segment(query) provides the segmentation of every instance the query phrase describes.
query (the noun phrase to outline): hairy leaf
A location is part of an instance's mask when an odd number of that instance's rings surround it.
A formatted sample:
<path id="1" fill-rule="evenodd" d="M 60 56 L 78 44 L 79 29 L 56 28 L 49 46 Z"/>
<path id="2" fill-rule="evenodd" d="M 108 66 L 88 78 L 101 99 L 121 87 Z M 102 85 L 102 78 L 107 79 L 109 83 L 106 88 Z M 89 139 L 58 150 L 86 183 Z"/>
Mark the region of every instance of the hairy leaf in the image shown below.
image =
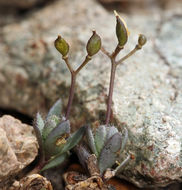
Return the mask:
<path id="1" fill-rule="evenodd" d="M 115 163 L 118 157 L 118 154 L 117 156 L 119 149 L 120 151 L 122 141 L 122 137 L 120 133 L 117 133 L 115 134 L 109 139 L 104 147 L 101 152 L 99 159 L 99 168 L 102 175 L 103 173 L 107 168 L 111 168 Z"/>
<path id="2" fill-rule="evenodd" d="M 37 112 L 36 117 L 36 125 L 38 128 L 41 134 L 42 134 L 42 131 L 44 127 L 44 121 L 39 112 L 38 114 Z"/>
<path id="3" fill-rule="evenodd" d="M 39 146 L 40 154 L 40 159 L 44 159 L 44 155 L 43 142 L 41 133 L 39 127 L 38 129 L 37 121 L 37 117 L 33 125 L 33 126 L 36 136 Z"/>
<path id="4" fill-rule="evenodd" d="M 44 140 L 45 140 L 51 131 L 57 126 L 60 121 L 60 119 L 55 115 L 50 116 L 46 121 L 42 132 L 43 141 Z"/>
<path id="5" fill-rule="evenodd" d="M 110 126 L 108 127 L 107 128 L 107 132 L 106 141 L 111 138 L 114 134 L 118 132 L 118 129 L 114 126 Z"/>
<path id="6" fill-rule="evenodd" d="M 61 164 L 68 158 L 68 154 L 67 153 L 63 153 L 65 154 L 62 154 L 52 159 L 42 168 L 41 172 L 46 170 L 49 169 L 53 168 Z"/>
<path id="7" fill-rule="evenodd" d="M 86 146 L 80 145 L 79 145 L 75 147 L 75 150 L 78 157 L 80 163 L 85 170 L 87 170 L 87 161 L 89 156 L 91 155 Z"/>
<path id="8" fill-rule="evenodd" d="M 70 131 L 70 122 L 67 120 L 62 122 L 50 132 L 45 141 L 44 145 L 46 156 L 46 157 L 50 157 L 55 155 L 59 153 L 62 149 L 66 142 L 66 139 L 69 135 Z"/>
<path id="9" fill-rule="evenodd" d="M 75 132 L 68 138 L 66 143 L 63 147 L 61 151 L 61 153 L 64 153 L 68 151 L 78 144 L 82 138 L 85 132 L 86 127 L 84 126 L 80 128 Z"/>
<path id="10" fill-rule="evenodd" d="M 91 129 L 90 126 L 88 126 L 86 131 L 86 135 L 88 143 L 89 146 L 93 154 L 94 153 L 98 158 L 98 153 L 96 149 L 94 137 Z"/>
<path id="11" fill-rule="evenodd" d="M 96 129 L 95 138 L 95 144 L 98 154 L 99 155 L 105 143 L 106 135 L 107 134 L 106 131 L 106 126 L 102 125 L 100 126 Z"/>
<path id="12" fill-rule="evenodd" d="M 60 99 L 55 102 L 55 103 L 50 109 L 48 113 L 47 118 L 47 120 L 50 116 L 55 115 L 60 118 L 61 114 L 62 107 L 62 103 L 61 99 Z"/>

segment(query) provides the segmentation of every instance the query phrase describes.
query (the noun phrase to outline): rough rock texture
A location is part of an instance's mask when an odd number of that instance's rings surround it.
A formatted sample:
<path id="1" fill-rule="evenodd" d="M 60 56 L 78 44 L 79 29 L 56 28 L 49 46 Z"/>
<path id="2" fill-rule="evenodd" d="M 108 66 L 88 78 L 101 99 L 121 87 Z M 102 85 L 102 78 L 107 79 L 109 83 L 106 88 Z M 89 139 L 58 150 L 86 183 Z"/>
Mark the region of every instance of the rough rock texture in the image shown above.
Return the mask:
<path id="1" fill-rule="evenodd" d="M 49 0 L 0 0 L 0 6 L 5 6 L 19 8 L 29 8 L 34 6 L 35 5 L 39 4 L 43 2 L 47 1 Z"/>
<path id="2" fill-rule="evenodd" d="M 17 173 L 24 168 L 34 160 L 37 155 L 38 151 L 38 146 L 36 138 L 34 134 L 33 133 L 33 128 L 30 126 L 22 123 L 18 120 L 8 115 L 6 115 L 0 118 L 0 188 L 5 186 L 6 183 L 10 182 Z"/>
<path id="3" fill-rule="evenodd" d="M 38 174 L 31 174 L 33 175 L 29 175 L 23 178 L 19 181 L 15 181 L 12 186 L 8 189 L 6 190 L 53 190 L 51 183 L 44 177 Z M 7 189 L 2 189 L 5 190 Z"/>
<path id="4" fill-rule="evenodd" d="M 114 118 L 112 122 L 115 122 L 119 128 L 127 127 L 129 133 L 129 140 L 125 151 L 132 154 L 134 159 L 124 169 L 120 177 L 127 179 L 140 187 L 159 186 L 163 186 L 176 181 L 181 181 L 182 175 L 182 148 L 181 144 L 182 136 L 181 130 L 182 126 L 182 80 L 181 76 L 182 72 L 180 47 L 181 43 L 181 21 L 180 5 L 177 7 L 166 6 L 166 10 L 162 10 L 152 15 L 123 15 L 127 22 L 131 35 L 127 46 L 123 52 L 127 52 L 135 46 L 138 34 L 142 33 L 146 34 L 148 38 L 148 42 L 144 49 L 128 60 L 118 68 L 117 72 L 113 102 Z M 116 45 L 115 28 L 115 18 L 107 12 L 93 0 L 73 0 L 71 4 L 66 0 L 62 0 L 57 2 L 33 15 L 29 18 L 19 23 L 5 26 L 2 28 L 0 38 L 0 88 L 1 94 L 0 103 L 0 107 L 11 108 L 33 116 L 37 110 L 46 111 L 55 100 L 61 96 L 66 104 L 68 89 L 70 82 L 70 75 L 66 68 L 65 64 L 61 61 L 60 56 L 53 46 L 53 42 L 59 33 L 70 43 L 71 49 L 71 61 L 75 68 L 83 61 L 85 54 L 85 45 L 91 34 L 91 29 L 96 29 L 98 33 L 102 36 L 103 44 L 108 50 L 112 51 Z M 100 53 L 86 67 L 79 75 L 74 108 L 71 112 L 73 127 L 79 126 L 86 121 L 104 120 L 103 115 L 106 107 L 105 103 L 109 81 L 110 64 L 108 59 Z"/>

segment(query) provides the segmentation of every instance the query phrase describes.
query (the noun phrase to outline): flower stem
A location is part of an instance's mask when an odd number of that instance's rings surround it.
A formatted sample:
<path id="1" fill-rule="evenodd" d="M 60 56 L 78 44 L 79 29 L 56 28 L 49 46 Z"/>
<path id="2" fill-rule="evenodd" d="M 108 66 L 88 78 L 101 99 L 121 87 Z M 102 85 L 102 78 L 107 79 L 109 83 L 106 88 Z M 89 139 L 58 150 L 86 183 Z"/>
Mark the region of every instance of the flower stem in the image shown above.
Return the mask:
<path id="1" fill-rule="evenodd" d="M 111 68 L 110 83 L 109 90 L 108 99 L 107 106 L 106 121 L 106 125 L 110 124 L 109 123 L 111 114 L 112 100 L 114 85 L 115 74 L 116 70 L 116 66 L 117 66 L 114 59 L 111 59 L 111 64 L 112 62 Z"/>
<path id="2" fill-rule="evenodd" d="M 79 71 L 91 60 L 91 58 L 88 54 L 85 59 L 81 65 L 77 68 L 75 72 L 76 74 L 80 72 Z"/>
<path id="3" fill-rule="evenodd" d="M 136 45 L 134 49 L 131 51 L 125 56 L 115 63 L 118 64 L 116 65 L 120 64 L 125 60 L 131 56 L 135 53 L 136 53 L 137 50 L 141 49 L 140 46 Z"/>
<path id="4" fill-rule="evenodd" d="M 101 47 L 101 51 L 110 58 L 111 58 L 111 56 L 109 52 L 103 47 Z"/>
<path id="5" fill-rule="evenodd" d="M 76 74 L 77 73 L 73 72 L 71 74 L 71 84 L 69 96 L 67 107 L 66 114 L 65 116 L 67 121 L 68 117 L 69 119 L 69 115 L 70 113 L 71 107 L 73 100 L 75 90 L 76 78 Z"/>
<path id="6" fill-rule="evenodd" d="M 75 70 L 74 71 L 70 64 L 68 60 L 68 59 L 67 55 L 66 57 L 62 57 L 62 58 L 65 62 L 71 74 L 71 85 L 70 89 L 68 102 L 65 116 L 66 120 L 68 120 L 70 113 L 71 108 L 74 96 L 75 90 L 76 81 L 76 77 L 77 75 L 80 71 L 91 59 L 91 58 L 88 54 L 85 59 L 81 65 Z"/>
<path id="7" fill-rule="evenodd" d="M 69 62 L 68 57 L 69 56 L 63 56 L 62 58 L 65 62 L 70 72 L 70 73 L 74 72 Z"/>

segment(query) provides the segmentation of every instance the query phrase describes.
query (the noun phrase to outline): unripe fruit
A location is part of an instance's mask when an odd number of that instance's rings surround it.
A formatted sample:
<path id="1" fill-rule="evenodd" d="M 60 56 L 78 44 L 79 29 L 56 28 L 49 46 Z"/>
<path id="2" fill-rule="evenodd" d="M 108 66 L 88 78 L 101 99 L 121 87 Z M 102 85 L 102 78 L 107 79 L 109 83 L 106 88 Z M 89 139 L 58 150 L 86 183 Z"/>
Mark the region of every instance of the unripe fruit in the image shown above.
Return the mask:
<path id="1" fill-rule="evenodd" d="M 55 40 L 54 44 L 56 48 L 62 55 L 63 56 L 65 57 L 68 53 L 69 51 L 69 46 L 67 42 L 59 35 L 57 39 Z"/>
<path id="2" fill-rule="evenodd" d="M 101 39 L 99 35 L 94 31 L 93 30 L 93 34 L 89 40 L 87 44 L 87 47 L 86 47 L 88 55 L 91 56 L 95 55 L 100 49 L 101 47 Z"/>

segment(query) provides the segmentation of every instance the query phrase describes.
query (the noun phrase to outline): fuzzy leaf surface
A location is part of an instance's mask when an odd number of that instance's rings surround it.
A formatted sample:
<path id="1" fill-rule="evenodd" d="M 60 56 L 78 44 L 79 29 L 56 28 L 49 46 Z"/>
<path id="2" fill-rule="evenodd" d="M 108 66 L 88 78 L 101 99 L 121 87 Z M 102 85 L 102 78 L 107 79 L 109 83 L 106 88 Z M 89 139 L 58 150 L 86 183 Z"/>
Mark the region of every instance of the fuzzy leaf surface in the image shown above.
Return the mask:
<path id="1" fill-rule="evenodd" d="M 111 168 L 115 163 L 118 157 L 118 155 L 117 154 L 121 147 L 122 139 L 122 137 L 120 133 L 117 133 L 115 134 L 109 139 L 104 147 L 101 152 L 99 159 L 99 168 L 102 175 L 103 173 L 107 168 Z"/>
<path id="2" fill-rule="evenodd" d="M 75 151 L 76 149 L 76 153 L 78 157 L 80 163 L 85 170 L 87 170 L 87 161 L 90 155 L 91 155 L 87 149 L 88 148 L 82 145 L 78 145 L 77 147 L 76 145 Z"/>
<path id="3" fill-rule="evenodd" d="M 62 109 L 62 103 L 61 99 L 58 99 L 50 109 L 48 113 L 47 118 L 47 120 L 50 116 L 55 115 L 60 118 Z"/>
<path id="4" fill-rule="evenodd" d="M 43 140 L 45 141 L 45 140 L 51 131 L 59 124 L 60 120 L 56 115 L 53 115 L 51 116 L 46 120 L 42 133 Z"/>
<path id="5" fill-rule="evenodd" d="M 66 134 L 67 135 L 69 135 L 70 131 L 70 122 L 67 120 L 62 122 L 50 132 L 45 141 L 44 146 L 46 157 L 50 157 L 55 155 L 59 153 L 62 149 L 65 144 L 64 145 L 64 140 L 66 143 L 66 141 L 63 136 Z M 60 145 L 56 145 L 57 140 L 60 139 L 60 140 L 61 141 L 62 136 L 63 137 L 62 141 L 63 143 L 60 142 L 60 143 Z"/>
<path id="6" fill-rule="evenodd" d="M 61 164 L 68 158 L 68 154 L 66 153 L 64 154 L 62 154 L 52 159 L 42 168 L 41 172 L 46 170 L 49 169 L 53 168 Z"/>
<path id="7" fill-rule="evenodd" d="M 90 126 L 88 126 L 86 131 L 86 135 L 88 143 L 89 146 L 93 154 L 94 153 L 98 158 L 98 153 L 96 149 L 94 137 L 91 129 Z"/>
<path id="8" fill-rule="evenodd" d="M 107 132 L 106 141 L 112 137 L 112 136 L 118 132 L 118 129 L 114 126 L 110 126 L 108 127 L 107 128 Z"/>
<path id="9" fill-rule="evenodd" d="M 76 131 L 68 138 L 66 143 L 63 147 L 61 151 L 61 153 L 64 153 L 70 150 L 79 143 L 83 136 L 85 132 L 86 127 L 84 126 L 80 128 Z"/>
<path id="10" fill-rule="evenodd" d="M 42 131 L 44 127 L 44 121 L 39 112 L 38 114 L 37 112 L 36 117 L 36 125 L 38 128 L 41 134 L 42 134 Z"/>
<path id="11" fill-rule="evenodd" d="M 96 129 L 95 136 L 95 144 L 98 154 L 99 155 L 105 143 L 106 136 L 107 132 L 106 130 L 106 126 L 102 125 L 100 126 Z"/>
<path id="12" fill-rule="evenodd" d="M 37 122 L 37 118 L 36 116 L 36 120 L 33 126 L 37 140 L 39 145 L 40 153 L 40 154 L 41 159 L 44 155 L 43 145 L 43 141 L 40 129 L 38 127 Z"/>

